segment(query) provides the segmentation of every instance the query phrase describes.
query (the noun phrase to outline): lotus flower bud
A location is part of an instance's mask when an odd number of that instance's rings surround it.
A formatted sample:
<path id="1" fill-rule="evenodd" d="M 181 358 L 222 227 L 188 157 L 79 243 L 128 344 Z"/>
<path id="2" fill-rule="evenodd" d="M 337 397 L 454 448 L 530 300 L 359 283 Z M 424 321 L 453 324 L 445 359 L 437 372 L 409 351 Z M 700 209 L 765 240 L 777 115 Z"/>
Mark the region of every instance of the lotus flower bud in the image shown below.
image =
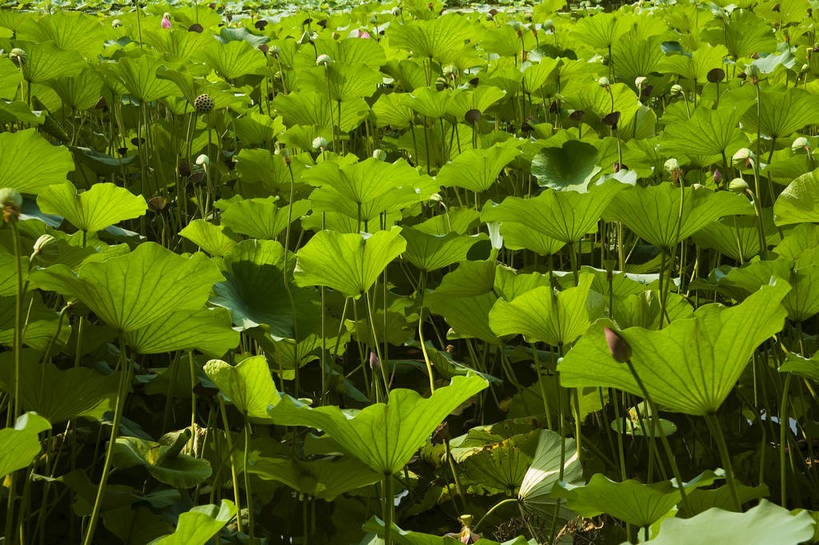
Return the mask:
<path id="1" fill-rule="evenodd" d="M 23 201 L 21 194 L 13 188 L 2 188 L 0 191 L 0 206 L 2 206 L 3 212 L 3 218 L 5 223 L 15 220 L 19 217 L 20 211 Z"/>
<path id="2" fill-rule="evenodd" d="M 381 367 L 381 363 L 379 358 L 378 357 L 374 352 L 370 352 L 369 359 L 369 364 L 371 368 L 372 369 L 379 368 Z"/>
<path id="3" fill-rule="evenodd" d="M 608 87 L 610 86 L 610 82 L 608 78 L 606 77 L 600 77 L 598 80 L 598 85 L 601 87 Z"/>
<path id="4" fill-rule="evenodd" d="M 196 164 L 206 169 L 209 165 L 210 160 L 208 156 L 205 154 L 200 154 L 196 159 Z"/>
<path id="5" fill-rule="evenodd" d="M 550 19 L 545 21 L 542 25 L 542 29 L 546 31 L 547 32 L 553 32 L 555 31 L 555 27 L 553 21 Z"/>
<path id="6" fill-rule="evenodd" d="M 713 174 L 713 178 L 714 182 L 718 185 L 722 180 L 722 175 L 720 171 L 720 170 L 715 168 Z"/>
<path id="7" fill-rule="evenodd" d="M 647 79 L 645 76 L 640 76 L 636 78 L 635 79 L 635 86 L 639 88 L 643 88 L 641 87 L 646 83 Z"/>
<path id="8" fill-rule="evenodd" d="M 26 63 L 27 57 L 27 53 L 23 49 L 19 48 L 13 48 L 9 53 L 9 58 L 13 63 L 19 67 Z"/>
<path id="9" fill-rule="evenodd" d="M 680 167 L 678 160 L 675 158 L 671 158 L 664 162 L 664 167 L 667 172 L 671 173 L 679 169 Z"/>
<path id="10" fill-rule="evenodd" d="M 161 28 L 166 29 L 170 29 L 172 25 L 171 21 L 171 17 L 169 13 L 164 13 L 161 22 Z"/>
<path id="11" fill-rule="evenodd" d="M 122 25 L 122 23 L 120 19 L 114 19 L 111 24 L 113 28 L 120 28 Z"/>
<path id="12" fill-rule="evenodd" d="M 327 55 L 326 54 L 322 54 L 317 57 L 316 61 L 316 65 L 319 66 L 326 66 L 332 62 L 331 58 Z"/>
<path id="13" fill-rule="evenodd" d="M 793 142 L 791 146 L 792 152 L 796 153 L 804 151 L 809 151 L 810 147 L 810 144 L 806 137 L 797 137 Z"/>
<path id="14" fill-rule="evenodd" d="M 291 159 L 289 150 L 286 148 L 280 148 L 275 151 L 275 155 L 277 155 L 281 156 L 285 163 L 288 167 L 291 163 Z"/>
<path id="15" fill-rule="evenodd" d="M 386 161 L 387 159 L 387 152 L 382 149 L 374 149 L 372 155 L 374 159 L 381 161 Z"/>
<path id="16" fill-rule="evenodd" d="M 392 8 L 391 12 L 394 17 L 398 17 L 401 15 L 402 11 L 401 7 L 397 6 Z"/>
<path id="17" fill-rule="evenodd" d="M 326 138 L 321 136 L 314 138 L 312 142 L 312 146 L 314 150 L 325 150 L 328 144 Z"/>
<path id="18" fill-rule="evenodd" d="M 734 166 L 745 167 L 750 166 L 751 162 L 753 161 L 755 156 L 751 150 L 747 148 L 741 148 L 733 155 L 732 159 L 732 163 Z"/>
<path id="19" fill-rule="evenodd" d="M 608 327 L 604 328 L 605 337 L 610 353 L 617 362 L 624 363 L 630 360 L 631 356 L 631 349 L 627 342 L 617 333 Z"/>
<path id="20" fill-rule="evenodd" d="M 682 86 L 678 84 L 675 84 L 670 88 L 670 92 L 672 96 L 678 96 L 683 94 L 684 90 Z"/>
<path id="21" fill-rule="evenodd" d="M 730 181 L 728 185 L 728 189 L 733 192 L 739 193 L 743 193 L 749 189 L 749 187 L 747 183 L 744 179 L 740 178 L 735 178 Z"/>
<path id="22" fill-rule="evenodd" d="M 56 239 L 53 235 L 47 234 L 42 234 L 35 242 L 33 248 L 33 255 L 39 255 L 43 250 L 45 248 L 56 241 Z"/>

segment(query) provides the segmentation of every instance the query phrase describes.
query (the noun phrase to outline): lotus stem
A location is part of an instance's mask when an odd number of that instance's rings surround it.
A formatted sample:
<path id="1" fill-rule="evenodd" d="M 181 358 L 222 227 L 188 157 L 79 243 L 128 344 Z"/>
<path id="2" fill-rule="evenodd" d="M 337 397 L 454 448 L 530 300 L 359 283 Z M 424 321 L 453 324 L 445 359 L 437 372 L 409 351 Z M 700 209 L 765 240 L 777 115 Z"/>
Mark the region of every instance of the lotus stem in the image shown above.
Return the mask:
<path id="1" fill-rule="evenodd" d="M 82 545 L 92 545 L 102 506 L 102 501 L 110 472 L 114 448 L 118 434 L 118 430 L 127 396 L 131 370 L 130 361 L 127 356 L 124 338 L 121 334 L 120 339 L 120 380 L 112 423 L 112 427 L 101 477 L 87 530 Z"/>
<path id="2" fill-rule="evenodd" d="M 236 468 L 235 457 L 230 429 L 224 402 L 217 394 L 223 426 L 228 447 L 231 467 L 231 473 L 233 489 L 234 501 L 237 508 L 237 529 L 240 534 L 243 530 L 242 526 L 241 507 L 238 478 Z M 215 482 L 213 487 L 218 487 L 219 483 Z"/>
<path id="3" fill-rule="evenodd" d="M 254 525 L 254 517 L 250 476 L 248 469 L 249 451 L 249 445 L 251 432 L 249 418 L 245 414 L 244 421 L 244 434 L 243 457 L 243 471 L 245 490 L 246 502 L 248 513 L 248 528 L 251 544 L 255 544 Z"/>
<path id="4" fill-rule="evenodd" d="M 738 494 L 736 482 L 729 451 L 727 445 L 719 420 L 715 413 L 709 413 L 705 415 L 706 421 L 711 429 L 712 434 L 714 435 L 726 474 L 726 478 L 731 492 L 732 499 L 734 503 L 734 507 L 738 512 L 742 509 Z"/>

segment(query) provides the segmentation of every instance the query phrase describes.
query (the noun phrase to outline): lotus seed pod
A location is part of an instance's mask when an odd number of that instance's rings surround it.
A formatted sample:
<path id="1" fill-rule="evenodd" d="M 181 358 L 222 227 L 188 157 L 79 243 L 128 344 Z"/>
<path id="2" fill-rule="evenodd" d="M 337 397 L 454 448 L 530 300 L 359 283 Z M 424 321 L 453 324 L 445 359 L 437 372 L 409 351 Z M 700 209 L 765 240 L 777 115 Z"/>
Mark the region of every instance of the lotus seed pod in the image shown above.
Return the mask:
<path id="1" fill-rule="evenodd" d="M 759 76 L 759 70 L 758 66 L 753 64 L 748 64 L 750 65 L 747 65 L 744 72 L 746 76 L 754 78 Z"/>
<path id="2" fill-rule="evenodd" d="M 750 149 L 746 148 L 740 148 L 732 157 L 732 163 L 734 166 L 747 167 L 754 158 L 754 154 Z"/>
<path id="3" fill-rule="evenodd" d="M 147 201 L 149 209 L 155 212 L 159 212 L 165 208 L 167 204 L 167 200 L 161 196 L 155 196 L 151 198 Z"/>
<path id="4" fill-rule="evenodd" d="M 640 88 L 646 83 L 647 79 L 645 76 L 638 76 L 635 80 L 635 86 L 639 88 Z"/>
<path id="5" fill-rule="evenodd" d="M 620 111 L 615 111 L 608 114 L 601 119 L 602 122 L 613 129 L 617 128 L 621 115 Z"/>
<path id="6" fill-rule="evenodd" d="M 26 63 L 27 57 L 27 53 L 23 49 L 19 48 L 13 48 L 9 53 L 9 57 L 12 62 L 19 67 Z"/>
<path id="7" fill-rule="evenodd" d="M 712 83 L 718 83 L 722 81 L 725 77 L 725 71 L 719 68 L 714 68 L 707 73 L 707 80 Z"/>
<path id="8" fill-rule="evenodd" d="M 386 161 L 387 159 L 387 152 L 382 149 L 374 149 L 373 152 L 373 158 L 380 161 Z"/>
<path id="9" fill-rule="evenodd" d="M 341 34 L 339 32 L 335 31 L 333 32 L 332 32 L 331 36 L 333 40 L 338 40 L 341 38 Z"/>
<path id="10" fill-rule="evenodd" d="M 199 114 L 208 114 L 214 109 L 215 103 L 214 99 L 208 94 L 204 93 L 196 97 L 194 101 L 194 105 L 195 111 Z"/>
<path id="11" fill-rule="evenodd" d="M 670 173 L 675 171 L 679 169 L 680 167 L 678 160 L 675 158 L 671 158 L 666 161 L 665 160 L 664 166 L 665 170 Z"/>
<path id="12" fill-rule="evenodd" d="M 297 42 L 299 46 L 300 45 L 304 45 L 308 44 L 313 43 L 313 37 L 311 33 L 307 31 L 305 31 Z"/>
<path id="13" fill-rule="evenodd" d="M 741 178 L 734 178 L 729 182 L 728 187 L 729 190 L 738 193 L 743 193 L 750 188 L 746 181 Z"/>
<path id="14" fill-rule="evenodd" d="M 114 19 L 112 22 L 112 27 L 115 28 L 120 28 L 122 25 L 122 23 L 120 19 Z"/>
<path id="15" fill-rule="evenodd" d="M 791 146 L 792 152 L 797 153 L 797 152 L 806 151 L 810 149 L 810 144 L 806 137 L 797 137 L 793 142 Z"/>
<path id="16" fill-rule="evenodd" d="M 617 333 L 606 326 L 604 329 L 605 338 L 611 355 L 617 362 L 624 363 L 630 360 L 632 351 L 628 343 Z"/>
<path id="17" fill-rule="evenodd" d="M 555 31 L 555 27 L 553 22 L 550 18 L 542 24 L 542 29 L 548 32 L 553 32 Z"/>
<path id="18" fill-rule="evenodd" d="M 677 96 L 681 95 L 685 92 L 684 91 L 682 86 L 678 84 L 675 84 L 671 87 L 670 92 L 672 96 Z"/>
<path id="19" fill-rule="evenodd" d="M 610 82 L 608 78 L 606 77 L 600 77 L 598 80 L 598 85 L 602 87 L 606 87 L 610 86 Z"/>
<path id="20" fill-rule="evenodd" d="M 315 138 L 314 138 L 312 142 L 312 146 L 314 150 L 323 150 L 327 148 L 327 141 L 325 137 L 320 136 Z"/>
<path id="21" fill-rule="evenodd" d="M 326 66 L 332 62 L 330 56 L 325 54 L 321 54 L 323 55 L 319 55 L 316 59 L 316 65 L 319 66 Z"/>
<path id="22" fill-rule="evenodd" d="M 33 248 L 33 254 L 36 255 L 41 253 L 44 248 L 56 241 L 56 239 L 53 235 L 47 234 L 42 234 L 35 242 Z"/>
<path id="23" fill-rule="evenodd" d="M 479 122 L 481 118 L 481 112 L 476 109 L 470 109 L 465 114 L 465 121 L 471 124 L 475 124 Z"/>
<path id="24" fill-rule="evenodd" d="M 197 165 L 201 166 L 205 168 L 209 165 L 210 160 L 208 156 L 204 154 L 200 154 L 195 161 Z"/>

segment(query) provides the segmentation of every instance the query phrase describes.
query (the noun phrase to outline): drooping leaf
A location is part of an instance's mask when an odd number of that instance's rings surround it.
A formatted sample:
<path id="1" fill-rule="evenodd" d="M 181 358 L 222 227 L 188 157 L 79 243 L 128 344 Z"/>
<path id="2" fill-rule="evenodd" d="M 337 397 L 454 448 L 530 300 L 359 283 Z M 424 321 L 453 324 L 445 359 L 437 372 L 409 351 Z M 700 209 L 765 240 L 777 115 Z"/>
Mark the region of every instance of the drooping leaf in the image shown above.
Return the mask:
<path id="1" fill-rule="evenodd" d="M 0 476 L 5 476 L 29 465 L 32 461 L 41 451 L 41 446 L 38 434 L 52 428 L 50 423 L 36 413 L 28 412 L 17 418 L 14 427 L 0 429 Z"/>
<path id="2" fill-rule="evenodd" d="M 428 234 L 414 228 L 404 228 L 401 235 L 408 242 L 404 254 L 405 259 L 422 270 L 429 271 L 440 269 L 467 259 L 467 254 L 472 246 L 481 240 L 485 240 L 485 236 L 471 236 L 463 235 L 453 232 L 443 235 Z"/>
<path id="3" fill-rule="evenodd" d="M 265 420 L 269 421 L 268 409 L 278 403 L 280 396 L 275 386 L 266 358 L 262 356 L 253 356 L 243 360 L 235 366 L 221 360 L 211 360 L 205 364 L 204 371 L 208 377 L 233 404 L 237 409 L 249 418 Z"/>
<path id="4" fill-rule="evenodd" d="M 214 224 L 200 218 L 193 220 L 179 232 L 179 235 L 189 240 L 198 246 L 202 250 L 211 255 L 223 257 L 236 245 L 236 241 L 225 234 L 223 226 Z"/>
<path id="5" fill-rule="evenodd" d="M 224 209 L 221 217 L 222 223 L 236 233 L 242 234 L 252 238 L 273 240 L 287 227 L 289 217 L 295 221 L 308 213 L 310 209 L 310 203 L 304 199 L 292 203 L 292 210 L 289 205 L 276 206 L 276 198 L 270 197 L 268 198 L 258 198 L 244 199 L 233 202 L 225 201 L 220 208 Z"/>
<path id="6" fill-rule="evenodd" d="M 555 189 L 572 190 L 582 192 L 586 191 L 591 180 L 600 170 L 596 163 L 599 155 L 598 150 L 589 144 L 575 140 L 570 140 L 563 143 L 562 147 L 558 148 L 554 147 L 544 149 L 533 158 L 531 167 L 532 173 L 537 179 L 540 186 Z"/>
<path id="7" fill-rule="evenodd" d="M 355 458 L 345 456 L 338 460 L 328 458 L 306 461 L 284 458 L 260 457 L 254 460 L 247 470 L 261 479 L 281 482 L 300 493 L 327 501 L 332 501 L 339 495 L 380 481 L 383 477 Z"/>
<path id="8" fill-rule="evenodd" d="M 774 219 L 777 226 L 782 226 L 805 222 L 819 222 L 819 176 L 819 172 L 815 171 L 805 173 L 794 180 L 779 194 L 774 205 Z"/>
<path id="9" fill-rule="evenodd" d="M 562 439 L 559 433 L 549 430 L 541 430 L 537 449 L 532 463 L 525 476 L 518 493 L 518 499 L 526 506 L 535 509 L 541 509 L 550 503 L 550 496 L 553 488 L 559 479 L 565 482 L 573 482 L 582 477 L 582 469 L 578 455 L 575 439 Z M 561 473 L 561 450 L 564 450 L 562 469 Z"/>
<path id="10" fill-rule="evenodd" d="M 451 162 L 443 166 L 436 179 L 439 184 L 446 187 L 461 187 L 471 191 L 480 192 L 487 190 L 495 183 L 502 169 L 521 153 L 517 148 L 501 144 L 496 144 L 490 148 L 484 149 L 470 149 L 460 154 Z"/>
<path id="11" fill-rule="evenodd" d="M 143 327 L 126 333 L 125 339 L 129 346 L 141 354 L 158 354 L 180 350 L 195 349 L 212 356 L 219 357 L 229 350 L 236 348 L 239 342 L 239 333 L 232 328 L 231 317 L 228 311 L 222 308 L 193 311 L 181 311 L 171 313 Z"/>
<path id="12" fill-rule="evenodd" d="M 222 499 L 220 506 L 212 505 L 197 506 L 180 515 L 174 533 L 153 541 L 148 545 L 204 545 L 226 525 L 235 515 L 237 510 L 234 504 L 228 500 Z"/>
<path id="13" fill-rule="evenodd" d="M 192 488 L 208 479 L 211 475 L 211 465 L 207 460 L 178 453 L 177 449 L 151 441 L 134 437 L 118 437 L 113 449 L 113 462 L 116 467 L 124 469 L 136 466 L 142 466 L 156 479 L 163 483 L 176 488 Z"/>

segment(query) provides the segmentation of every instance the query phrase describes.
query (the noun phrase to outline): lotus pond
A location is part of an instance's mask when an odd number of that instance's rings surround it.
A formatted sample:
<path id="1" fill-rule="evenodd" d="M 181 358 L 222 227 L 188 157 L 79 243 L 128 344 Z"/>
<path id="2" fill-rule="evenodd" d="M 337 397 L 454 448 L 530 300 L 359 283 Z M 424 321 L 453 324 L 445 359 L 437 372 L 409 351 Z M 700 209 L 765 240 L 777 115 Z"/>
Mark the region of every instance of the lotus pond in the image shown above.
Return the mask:
<path id="1" fill-rule="evenodd" d="M 0 411 L 6 419 L 0 433 L 0 531 L 5 545 L 93 545 L 319 544 L 344 545 L 528 544 L 789 545 L 819 541 L 819 397 L 819 164 L 819 60 L 813 0 L 642 3 L 620 6 L 546 2 L 467 6 L 408 0 L 399 3 L 149 4 L 3 2 L 0 14 Z"/>

